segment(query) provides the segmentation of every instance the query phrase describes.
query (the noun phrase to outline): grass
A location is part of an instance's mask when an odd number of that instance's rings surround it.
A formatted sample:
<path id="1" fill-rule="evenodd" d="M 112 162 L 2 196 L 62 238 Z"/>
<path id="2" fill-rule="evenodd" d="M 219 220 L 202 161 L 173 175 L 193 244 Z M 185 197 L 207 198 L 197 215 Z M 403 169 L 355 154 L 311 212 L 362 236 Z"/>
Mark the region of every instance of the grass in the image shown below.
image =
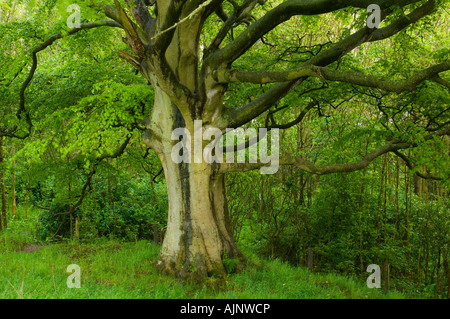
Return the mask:
<path id="1" fill-rule="evenodd" d="M 188 282 L 162 275 L 155 270 L 154 263 L 158 256 L 160 247 L 149 241 L 125 242 L 101 239 L 91 243 L 80 243 L 68 242 L 55 244 L 39 242 L 34 235 L 36 222 L 33 213 L 27 222 L 20 220 L 11 220 L 7 230 L 0 234 L 0 298 L 51 299 L 77 298 L 102 299 L 174 299 L 178 298 L 189 299 L 214 298 L 227 299 L 327 299 L 406 298 L 401 294 L 394 291 L 384 295 L 380 289 L 369 289 L 366 285 L 365 281 L 332 274 L 314 274 L 303 268 L 295 267 L 277 260 L 270 261 L 259 258 L 247 248 L 243 247 L 244 253 L 253 264 L 241 273 L 229 275 L 225 280 L 209 279 L 201 284 Z M 67 267 L 72 264 L 80 265 L 81 272 L 81 288 L 67 288 L 68 275 Z"/>
<path id="2" fill-rule="evenodd" d="M 80 244 L 70 243 L 49 245 L 33 252 L 13 251 L 3 251 L 0 255 L 0 298 L 37 298 L 41 299 L 60 298 L 92 298 L 99 299 L 122 298 L 131 299 L 146 298 L 150 299 L 183 298 L 219 298 L 223 299 L 234 298 L 251 299 L 280 298 L 284 299 L 325 298 L 403 298 L 396 292 L 384 296 L 381 291 L 367 288 L 364 283 L 340 276 L 330 275 L 311 274 L 307 269 L 294 267 L 276 260 L 272 261 L 260 260 L 260 266 L 252 266 L 242 273 L 230 275 L 225 281 L 211 279 L 201 284 L 190 283 L 159 274 L 154 268 L 153 264 L 159 253 L 159 246 L 147 241 L 140 241 L 133 243 L 123 243 L 110 241 L 97 244 Z M 69 275 L 66 271 L 69 264 L 78 264 L 81 269 L 81 289 L 69 289 L 66 282 Z M 222 289 L 216 288 L 219 282 Z"/>

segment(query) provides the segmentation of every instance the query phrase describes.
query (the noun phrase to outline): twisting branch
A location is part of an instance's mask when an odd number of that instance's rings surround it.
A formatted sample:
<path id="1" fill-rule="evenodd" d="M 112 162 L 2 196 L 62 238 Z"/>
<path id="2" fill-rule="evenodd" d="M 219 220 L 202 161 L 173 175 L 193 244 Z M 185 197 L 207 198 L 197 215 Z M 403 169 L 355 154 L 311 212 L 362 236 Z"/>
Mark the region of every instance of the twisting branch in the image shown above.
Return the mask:
<path id="1" fill-rule="evenodd" d="M 433 78 L 440 73 L 450 70 L 450 61 L 438 64 L 417 72 L 407 80 L 396 81 L 385 78 L 367 75 L 358 72 L 342 71 L 329 69 L 324 67 L 320 67 L 312 65 L 307 65 L 297 70 L 281 71 L 265 71 L 249 72 L 220 70 L 217 74 L 218 81 L 227 83 L 232 82 L 244 82 L 262 84 L 280 82 L 289 82 L 306 76 L 313 77 L 317 77 L 326 80 L 350 83 L 360 86 L 376 88 L 386 91 L 400 93 L 406 91 L 412 91 L 423 81 Z"/>
<path id="2" fill-rule="evenodd" d="M 234 10 L 232 14 L 226 19 L 224 24 L 206 51 L 206 55 L 210 54 L 209 53 L 217 50 L 229 32 L 237 22 L 248 14 L 252 10 L 253 10 L 256 5 L 259 1 L 257 0 L 245 0 L 242 5 L 239 5 L 233 1 Z M 223 14 L 221 18 L 224 18 Z"/>
<path id="3" fill-rule="evenodd" d="M 281 83 L 272 88 L 264 94 L 259 97 L 248 104 L 240 108 L 235 108 L 227 106 L 224 107 L 224 115 L 218 120 L 216 124 L 219 128 L 238 127 L 247 123 L 270 108 L 278 101 L 288 94 L 292 89 L 301 83 L 307 78 L 305 77 L 291 82 Z"/>
<path id="4" fill-rule="evenodd" d="M 33 198 L 32 194 L 32 190 L 27 184 L 26 189 L 28 190 L 29 194 L 28 198 L 33 206 L 34 206 L 39 209 L 46 210 L 51 212 L 51 209 L 47 207 L 42 206 L 36 203 L 34 199 Z"/>
<path id="5" fill-rule="evenodd" d="M 267 126 L 268 129 L 278 128 L 279 129 L 287 129 L 301 122 L 303 119 L 314 106 L 318 105 L 317 99 L 316 101 L 315 99 L 307 105 L 300 113 L 295 120 L 292 121 L 284 124 L 277 124 L 273 122 L 273 123 Z"/>
<path id="6" fill-rule="evenodd" d="M 346 173 L 364 169 L 374 160 L 380 156 L 390 152 L 395 152 L 400 150 L 418 146 L 417 144 L 405 141 L 400 138 L 393 138 L 384 145 L 367 154 L 359 161 L 343 164 L 317 165 L 307 160 L 297 157 L 289 157 L 291 156 L 281 157 L 278 161 L 273 161 L 270 163 L 255 162 L 257 163 L 229 163 L 221 164 L 219 172 L 224 173 L 238 171 L 246 171 L 258 169 L 267 166 L 276 164 L 293 166 L 303 171 L 318 175 L 322 175 L 334 173 Z M 450 135 L 450 126 L 433 134 L 430 134 L 424 137 L 425 140 L 429 140 L 436 136 Z"/>
<path id="7" fill-rule="evenodd" d="M 409 169 L 413 171 L 414 167 L 410 160 L 409 160 L 407 156 L 400 152 L 401 151 L 395 150 L 397 151 L 393 151 L 393 153 L 403 160 Z M 415 174 L 421 178 L 426 179 L 438 180 L 442 180 L 443 179 L 438 176 L 437 176 L 430 174 L 424 174 L 420 172 L 415 172 Z"/>
<path id="8" fill-rule="evenodd" d="M 131 133 L 128 136 L 118 149 L 113 153 L 112 154 L 108 154 L 106 153 L 96 158 L 93 167 L 89 173 L 87 175 L 87 179 L 82 189 L 79 200 L 74 204 L 75 205 L 70 206 L 68 214 L 71 214 L 76 211 L 74 210 L 82 204 L 88 187 L 91 183 L 92 179 L 96 172 L 96 168 L 98 164 L 102 161 L 106 159 L 113 159 L 118 157 L 122 155 L 124 152 L 130 141 L 132 137 Z"/>
<path id="9" fill-rule="evenodd" d="M 111 154 L 106 153 L 96 158 L 92 165 L 92 167 L 86 175 L 86 180 L 81 190 L 78 201 L 72 205 L 70 205 L 67 211 L 60 213 L 54 213 L 51 208 L 44 207 L 38 204 L 30 197 L 30 202 L 37 208 L 49 211 L 53 216 L 62 215 L 69 215 L 74 213 L 77 207 L 78 207 L 82 204 L 85 197 L 87 193 L 88 187 L 92 184 L 92 179 L 96 172 L 96 167 L 104 160 L 117 158 L 123 154 L 131 139 L 133 135 L 129 134 L 125 140 L 115 152 Z M 26 188 L 30 190 L 29 186 Z"/>
<path id="10" fill-rule="evenodd" d="M 222 4 L 218 6 L 215 11 L 216 15 L 224 22 L 226 22 L 228 19 L 229 18 L 227 14 L 224 10 L 223 6 Z"/>

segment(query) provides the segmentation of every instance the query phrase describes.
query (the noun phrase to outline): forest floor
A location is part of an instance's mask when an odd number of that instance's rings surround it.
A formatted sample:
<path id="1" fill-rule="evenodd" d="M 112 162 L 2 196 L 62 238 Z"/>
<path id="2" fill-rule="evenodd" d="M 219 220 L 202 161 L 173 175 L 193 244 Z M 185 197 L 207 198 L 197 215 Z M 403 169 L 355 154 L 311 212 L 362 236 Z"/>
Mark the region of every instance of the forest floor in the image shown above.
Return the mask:
<path id="1" fill-rule="evenodd" d="M 174 298 L 193 299 L 201 298 L 242 299 L 346 299 L 406 298 L 401 293 L 393 291 L 385 295 L 381 289 L 369 289 L 365 281 L 332 274 L 313 274 L 305 268 L 294 267 L 276 260 L 269 261 L 260 259 L 249 252 L 244 252 L 254 264 L 239 274 L 231 274 L 225 279 L 209 279 L 200 284 L 184 281 L 168 276 L 162 275 L 155 270 L 154 263 L 158 256 L 160 247 L 150 241 L 140 241 L 129 243 L 107 240 L 90 244 L 64 243 L 43 245 L 24 243 L 13 245 L 4 245 L 8 239 L 3 239 L 3 246 L 0 242 L 0 298 L 6 299 L 15 298 L 36 299 L 67 298 L 100 299 L 121 298 L 132 299 L 144 298 L 170 299 Z M 67 272 L 67 267 L 73 263 L 80 267 L 81 287 L 69 289 L 67 283 L 68 277 L 72 274 Z"/>

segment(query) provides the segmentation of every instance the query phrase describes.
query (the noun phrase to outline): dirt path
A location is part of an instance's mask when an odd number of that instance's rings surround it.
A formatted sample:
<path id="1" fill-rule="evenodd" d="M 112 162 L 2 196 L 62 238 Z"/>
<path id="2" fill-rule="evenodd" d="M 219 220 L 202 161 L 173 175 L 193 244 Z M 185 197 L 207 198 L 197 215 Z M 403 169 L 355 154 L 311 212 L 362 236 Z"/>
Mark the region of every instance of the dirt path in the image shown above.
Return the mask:
<path id="1" fill-rule="evenodd" d="M 20 251 L 27 252 L 34 252 L 39 250 L 45 247 L 44 245 L 32 244 L 26 243 L 22 248 Z"/>

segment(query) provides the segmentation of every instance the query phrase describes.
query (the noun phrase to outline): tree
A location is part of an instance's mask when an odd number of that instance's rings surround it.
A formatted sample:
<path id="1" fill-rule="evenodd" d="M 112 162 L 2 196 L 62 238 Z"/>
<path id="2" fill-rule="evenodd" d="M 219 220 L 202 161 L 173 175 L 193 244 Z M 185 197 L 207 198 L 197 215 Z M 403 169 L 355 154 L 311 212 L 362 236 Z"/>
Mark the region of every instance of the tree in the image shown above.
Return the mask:
<path id="1" fill-rule="evenodd" d="M 1 204 L 0 219 L 0 230 L 2 229 L 6 229 L 7 227 L 7 219 L 6 198 L 5 184 L 4 175 L 4 167 L 1 167 L 0 178 L 0 187 L 2 206 Z M 4 164 L 4 160 L 3 141 L 4 140 L 3 136 L 0 136 L 0 164 L 2 165 Z"/>
<path id="2" fill-rule="evenodd" d="M 177 274 L 183 277 L 190 273 L 205 275 L 225 275 L 224 258 L 245 260 L 237 247 L 230 230 L 224 178 L 227 172 L 255 169 L 267 166 L 267 162 L 242 163 L 175 162 L 171 154 L 180 142 L 173 138 L 174 129 L 185 128 L 191 137 L 198 132 L 197 121 L 201 121 L 201 132 L 216 128 L 214 136 L 246 125 L 266 114 L 265 126 L 269 129 L 287 129 L 299 123 L 308 113 L 316 111 L 321 115 L 321 103 L 313 96 L 296 117 L 283 124 L 276 123 L 281 120 L 277 113 L 286 108 L 276 106 L 293 93 L 305 94 L 320 90 L 334 92 L 345 86 L 364 96 L 370 95 L 368 89 L 375 89 L 383 94 L 391 92 L 398 95 L 419 91 L 422 84 L 431 81 L 442 90 L 448 89 L 450 85 L 444 73 L 450 69 L 450 63 L 444 52 L 439 58 L 428 60 L 411 70 L 390 71 L 390 65 L 377 71 L 384 76 L 366 74 L 350 63 L 349 53 L 368 44 L 379 42 L 396 36 L 427 18 L 438 16 L 449 1 L 385 0 L 362 0 L 342 1 L 320 0 L 302 1 L 298 0 L 278 1 L 247 0 L 241 1 L 205 0 L 184 0 L 128 1 L 124 3 L 114 0 L 114 5 L 94 1 L 84 2 L 84 8 L 99 9 L 109 19 L 82 23 L 78 27 L 53 35 L 31 50 L 32 64 L 19 92 L 19 102 L 16 108 L 16 124 L 0 128 L 0 136 L 26 139 L 33 131 L 33 115 L 26 107 L 25 94 L 38 66 L 37 55 L 58 40 L 83 30 L 107 26 L 123 29 L 125 42 L 131 52 L 120 50 L 119 55 L 134 67 L 148 82 L 154 92 L 154 104 L 148 117 L 140 123 L 145 126 L 144 143 L 158 155 L 164 170 L 169 200 L 169 206 L 167 230 L 157 265 L 164 272 Z M 240 58 L 251 52 L 259 42 L 277 49 L 284 42 L 270 43 L 265 38 L 292 19 L 325 15 L 329 14 L 353 16 L 356 22 L 342 22 L 343 30 L 338 40 L 307 45 L 299 44 L 296 53 L 307 58 L 296 62 L 279 63 L 279 70 L 236 68 Z M 300 170 L 319 175 L 364 169 L 376 158 L 391 151 L 412 164 L 400 151 L 419 146 L 419 142 L 400 130 L 391 131 L 387 120 L 385 142 L 355 162 L 334 164 L 318 164 L 294 154 L 280 157 L 278 164 L 294 166 Z M 254 84 L 264 87 L 264 92 L 243 106 L 235 107 L 226 104 L 228 89 L 237 83 Z M 421 141 L 429 142 L 450 134 L 450 125 L 445 119 L 447 109 L 432 118 L 422 114 L 423 127 Z M 383 25 L 378 28 L 371 28 L 366 25 L 366 9 L 373 3 L 379 5 Z M 382 102 L 383 95 L 372 97 L 379 102 L 376 110 L 388 115 L 388 109 Z M 188 143 L 187 148 L 193 154 L 198 154 L 195 145 Z M 209 141 L 202 141 L 199 155 L 208 147 Z M 280 57 L 291 51 L 287 50 L 275 53 Z M 420 174 L 427 178 L 440 178 L 431 174 Z M 129 141 L 129 137 L 120 148 L 122 153 Z M 323 85 L 314 88 L 317 81 Z M 209 28 L 218 31 L 211 34 Z"/>

